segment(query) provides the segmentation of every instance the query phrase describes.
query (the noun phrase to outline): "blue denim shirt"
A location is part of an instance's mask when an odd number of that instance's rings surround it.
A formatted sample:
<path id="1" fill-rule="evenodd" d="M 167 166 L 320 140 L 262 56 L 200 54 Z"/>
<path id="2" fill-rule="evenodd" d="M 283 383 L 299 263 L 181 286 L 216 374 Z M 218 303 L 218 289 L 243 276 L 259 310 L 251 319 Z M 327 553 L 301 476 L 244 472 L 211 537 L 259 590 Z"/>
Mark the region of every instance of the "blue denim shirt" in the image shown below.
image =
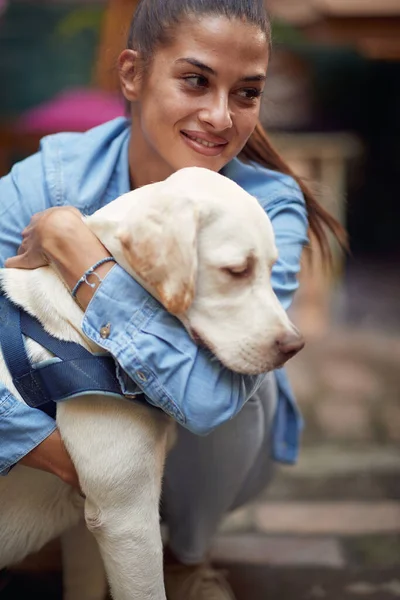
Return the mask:
<path id="1" fill-rule="evenodd" d="M 179 321 L 170 314 L 117 264 L 98 289 L 85 313 L 83 325 L 84 334 L 115 356 L 119 376 L 124 392 L 131 397 L 143 392 L 151 404 L 162 409 L 195 434 L 205 435 L 222 423 L 235 416 L 261 383 L 263 376 L 244 376 L 228 370 L 193 342 Z M 15 255 L 21 240 L 21 233 L 33 214 L 53 206 L 74 205 L 85 214 L 90 214 L 130 189 L 128 164 L 129 122 L 122 117 L 83 133 L 62 133 L 44 138 L 38 153 L 15 165 L 10 174 L 0 180 L 0 266 L 9 257 Z M 304 199 L 298 186 L 291 178 L 255 165 L 246 165 L 235 158 L 222 172 L 258 199 L 272 221 L 280 258 L 273 270 L 273 287 L 285 309 L 289 307 L 297 285 L 297 276 L 302 249 L 307 240 L 307 219 Z M 55 422 L 40 410 L 31 408 L 18 401 L 4 386 L 0 385 L 0 472 L 5 475 L 10 467 L 48 436 L 55 428 Z M 301 421 L 284 369 L 276 371 L 278 389 L 278 404 L 273 433 L 273 451 L 275 459 L 292 463 L 297 457 Z M 111 332 L 107 341 L 100 337 L 100 330 L 106 323 L 111 323 Z"/>

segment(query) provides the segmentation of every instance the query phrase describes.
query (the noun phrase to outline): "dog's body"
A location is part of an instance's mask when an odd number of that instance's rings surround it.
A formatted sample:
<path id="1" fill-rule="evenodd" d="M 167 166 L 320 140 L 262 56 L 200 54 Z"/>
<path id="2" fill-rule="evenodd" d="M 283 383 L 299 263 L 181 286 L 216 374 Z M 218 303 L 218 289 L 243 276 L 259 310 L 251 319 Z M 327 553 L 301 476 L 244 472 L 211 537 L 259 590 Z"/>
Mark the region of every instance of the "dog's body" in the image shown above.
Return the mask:
<path id="1" fill-rule="evenodd" d="M 162 183 L 144 187 L 119 198 L 85 220 L 117 261 L 171 312 L 177 316 L 195 339 L 200 339 L 228 368 L 243 373 L 260 373 L 277 368 L 303 344 L 273 293 L 270 282 L 270 268 L 277 257 L 271 224 L 257 201 L 232 182 L 217 174 L 201 169 L 184 169 Z M 0 568 L 16 562 L 62 533 L 65 550 L 65 600 L 103 600 L 106 587 L 102 565 L 103 561 L 113 596 L 116 600 L 165 600 L 162 572 L 162 550 L 158 508 L 163 468 L 172 421 L 163 413 L 141 403 L 92 395 L 57 404 L 57 425 L 75 465 L 86 500 L 55 476 L 18 465 L 0 483 Z M 11 300 L 39 319 L 49 333 L 61 339 L 77 342 L 93 352 L 101 350 L 81 332 L 82 312 L 52 267 L 44 267 L 34 271 L 2 270 L 0 276 L 1 286 Z M 34 364 L 49 359 L 49 353 L 32 340 L 26 340 L 28 352 Z M 19 398 L 9 374 L 0 353 L 0 380 Z"/>

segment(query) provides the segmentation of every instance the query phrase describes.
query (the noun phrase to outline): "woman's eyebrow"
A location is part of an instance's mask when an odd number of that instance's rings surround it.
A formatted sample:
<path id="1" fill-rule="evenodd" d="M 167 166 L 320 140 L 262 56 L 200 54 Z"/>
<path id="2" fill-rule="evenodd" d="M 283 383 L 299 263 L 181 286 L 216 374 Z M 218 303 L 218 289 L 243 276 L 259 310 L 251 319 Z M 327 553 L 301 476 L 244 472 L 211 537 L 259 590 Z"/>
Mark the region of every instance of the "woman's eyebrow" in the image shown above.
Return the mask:
<path id="1" fill-rule="evenodd" d="M 207 65 L 196 59 L 191 57 L 179 58 L 181 59 L 176 60 L 176 64 L 187 63 L 204 71 L 216 77 L 218 74 L 216 71 Z M 263 72 L 255 75 L 245 76 L 239 80 L 245 82 L 258 81 L 263 82 L 266 80 L 266 76 Z"/>
<path id="2" fill-rule="evenodd" d="M 194 58 L 188 57 L 184 58 L 181 58 L 176 61 L 177 64 L 186 63 L 187 63 L 200 69 L 212 75 L 216 76 L 217 72 L 210 67 L 206 65 L 198 60 Z"/>
<path id="3" fill-rule="evenodd" d="M 240 82 L 241 81 L 246 82 L 258 81 L 262 82 L 266 81 L 266 75 L 264 74 L 256 74 L 254 75 L 248 76 L 241 78 Z"/>

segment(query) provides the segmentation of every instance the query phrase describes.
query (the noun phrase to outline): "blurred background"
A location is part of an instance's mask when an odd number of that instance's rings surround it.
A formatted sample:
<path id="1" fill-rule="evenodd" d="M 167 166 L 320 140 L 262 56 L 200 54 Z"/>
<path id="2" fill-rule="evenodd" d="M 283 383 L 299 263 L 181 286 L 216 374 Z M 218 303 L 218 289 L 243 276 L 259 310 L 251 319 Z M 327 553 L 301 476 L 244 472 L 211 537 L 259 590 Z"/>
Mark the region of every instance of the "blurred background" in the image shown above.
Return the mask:
<path id="1" fill-rule="evenodd" d="M 400 164 L 400 0 L 268 0 L 272 20 L 274 48 L 261 118 L 278 148 L 294 168 L 318 190 L 320 200 L 349 229 L 350 251 L 346 257 L 334 247 L 334 267 L 332 275 L 325 274 L 314 251 L 312 265 L 304 260 L 301 289 L 290 312 L 307 339 L 306 349 L 288 366 L 306 423 L 301 458 L 297 467 L 280 467 L 270 488 L 256 502 L 227 517 L 214 546 L 214 558 L 228 567 L 240 600 L 324 598 L 334 600 L 364 596 L 381 600 L 400 597 L 400 240 L 399 168 Z M 36 150 L 41 136 L 62 130 L 84 130 L 123 113 L 114 64 L 119 51 L 124 47 L 127 27 L 136 3 L 132 0 L 0 0 L 0 176 L 6 173 L 16 161 Z M 56 598 L 60 567 L 57 543 L 17 567 L 0 585 L 0 598 L 13 598 L 28 589 L 32 595 L 32 577 L 40 598 Z"/>

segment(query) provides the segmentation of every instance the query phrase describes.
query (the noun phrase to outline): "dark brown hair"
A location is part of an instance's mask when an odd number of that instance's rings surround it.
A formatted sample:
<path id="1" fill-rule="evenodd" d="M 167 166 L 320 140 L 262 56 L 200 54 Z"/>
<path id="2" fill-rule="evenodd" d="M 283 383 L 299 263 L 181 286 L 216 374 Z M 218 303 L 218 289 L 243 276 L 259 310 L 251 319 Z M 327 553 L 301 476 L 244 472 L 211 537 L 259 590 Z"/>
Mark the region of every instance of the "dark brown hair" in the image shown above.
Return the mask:
<path id="1" fill-rule="evenodd" d="M 128 48 L 137 50 L 142 60 L 142 69 L 148 67 L 157 49 L 169 44 L 173 39 L 174 27 L 180 24 L 184 18 L 204 16 L 222 16 L 232 19 L 241 19 L 255 25 L 265 34 L 267 42 L 271 45 L 271 29 L 270 22 L 263 0 L 139 0 L 130 28 L 128 39 Z M 323 208 L 304 181 L 295 174 L 271 144 L 260 122 L 258 122 L 256 128 L 240 154 L 240 158 L 249 161 L 253 161 L 265 167 L 291 176 L 299 185 L 303 193 L 307 208 L 311 236 L 315 238 L 320 248 L 323 258 L 330 262 L 331 252 L 326 230 L 331 232 L 343 248 L 347 248 L 347 237 L 345 231 L 338 221 Z"/>

